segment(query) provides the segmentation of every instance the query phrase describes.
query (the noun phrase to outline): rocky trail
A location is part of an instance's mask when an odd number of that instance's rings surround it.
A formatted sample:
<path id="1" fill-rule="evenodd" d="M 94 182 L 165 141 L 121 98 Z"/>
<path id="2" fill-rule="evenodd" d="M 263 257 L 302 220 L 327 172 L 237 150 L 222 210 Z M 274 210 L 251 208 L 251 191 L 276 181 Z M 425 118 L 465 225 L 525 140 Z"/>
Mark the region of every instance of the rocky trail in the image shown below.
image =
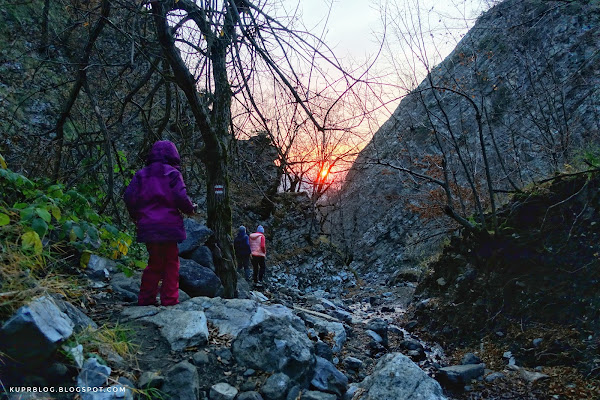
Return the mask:
<path id="1" fill-rule="evenodd" d="M 180 290 L 180 304 L 172 307 L 134 305 L 140 280 L 139 272 L 128 277 L 107 259 L 92 258 L 85 272 L 88 288 L 84 301 L 75 307 L 57 297 L 44 296 L 18 312 L 2 329 L 3 337 L 14 345 L 15 355 L 23 356 L 22 340 L 10 340 L 10 335 L 44 338 L 28 352 L 22 364 L 5 367 L 4 386 L 46 388 L 104 387 L 103 391 L 53 394 L 7 393 L 9 399 L 34 398 L 87 399 L 148 398 L 230 400 L 440 399 L 563 398 L 548 394 L 549 375 L 517 366 L 510 354 L 495 354 L 497 359 L 491 361 L 489 352 L 468 352 L 464 349 L 448 354 L 443 347 L 431 340 L 412 317 L 414 283 L 404 282 L 388 285 L 379 274 L 371 273 L 361 277 L 341 265 L 325 265 L 322 253 L 315 264 L 329 270 L 327 280 L 319 268 L 314 268 L 315 280 L 307 270 L 297 269 L 298 276 L 283 272 L 282 264 L 271 266 L 264 285 L 253 287 L 240 276 L 236 300 L 217 297 L 211 268 L 182 258 L 182 286 L 190 293 L 207 293 L 211 296 L 191 297 Z M 113 346 L 97 345 L 84 334 L 100 335 L 103 327 L 117 327 L 129 350 L 119 355 L 118 337 L 113 337 Z M 287 284 L 295 279 L 316 282 L 309 289 Z"/>

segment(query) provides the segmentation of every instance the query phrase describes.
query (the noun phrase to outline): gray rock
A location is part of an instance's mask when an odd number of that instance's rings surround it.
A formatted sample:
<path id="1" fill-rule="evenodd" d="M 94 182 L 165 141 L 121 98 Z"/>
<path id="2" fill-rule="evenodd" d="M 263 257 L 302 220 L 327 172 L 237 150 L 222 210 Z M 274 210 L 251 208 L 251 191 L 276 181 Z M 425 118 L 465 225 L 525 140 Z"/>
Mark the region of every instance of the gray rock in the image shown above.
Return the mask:
<path id="1" fill-rule="evenodd" d="M 137 301 L 137 299 L 140 287 L 141 277 L 141 272 L 135 273 L 131 276 L 128 276 L 124 273 L 120 272 L 111 276 L 110 284 L 113 290 L 121 299 L 125 301 L 132 302 Z"/>
<path id="2" fill-rule="evenodd" d="M 200 265 L 210 269 L 210 270 L 215 271 L 215 267 L 214 265 L 212 252 L 210 250 L 207 246 L 202 245 L 195 249 L 188 258 L 194 261 Z"/>
<path id="3" fill-rule="evenodd" d="M 201 296 L 214 297 L 218 296 L 222 293 L 223 289 L 222 283 L 215 273 L 211 269 L 204 267 L 193 261 L 180 258 L 179 282 L 181 290 L 182 290 L 190 296 L 193 297 Z"/>
<path id="4" fill-rule="evenodd" d="M 352 385 L 351 383 L 343 397 L 343 400 L 351 400 L 353 399 L 356 392 L 360 389 L 358 385 L 354 383 Z"/>
<path id="5" fill-rule="evenodd" d="M 463 365 L 476 364 L 481 364 L 482 362 L 480 358 L 474 354 L 472 353 L 466 353 L 463 357 L 461 361 L 462 366 Z"/>
<path id="6" fill-rule="evenodd" d="M 335 394 L 325 393 L 317 391 L 307 391 L 302 393 L 300 400 L 337 400 L 338 398 Z"/>
<path id="7" fill-rule="evenodd" d="M 303 390 L 301 386 L 297 385 L 295 386 L 293 386 L 288 392 L 287 397 L 286 395 L 286 400 L 298 400 L 298 398 Z"/>
<path id="8" fill-rule="evenodd" d="M 347 339 L 347 333 L 342 323 L 338 322 L 329 321 L 309 314 L 303 313 L 302 316 L 307 326 L 315 329 L 320 334 L 327 336 L 333 335 L 334 346 L 331 350 L 335 353 L 342 351 L 343 346 Z"/>
<path id="9" fill-rule="evenodd" d="M 192 357 L 192 358 L 194 365 L 199 366 L 205 365 L 209 363 L 209 358 L 208 354 L 204 351 L 199 351 L 195 353 L 194 353 Z"/>
<path id="10" fill-rule="evenodd" d="M 201 311 L 184 311 L 176 307 L 170 307 L 155 314 L 141 317 L 141 319 L 156 325 L 164 338 L 169 342 L 172 350 L 176 351 L 180 351 L 190 346 L 203 345 L 207 343 L 209 336 L 206 315 Z M 143 307 L 135 307 L 140 309 Z"/>
<path id="11" fill-rule="evenodd" d="M 187 236 L 185 240 L 178 244 L 179 252 L 180 257 L 188 258 L 197 248 L 203 245 L 209 237 L 213 234 L 212 230 L 190 218 L 186 218 L 184 221 L 184 226 Z"/>
<path id="12" fill-rule="evenodd" d="M 210 400 L 234 400 L 238 393 L 238 391 L 236 388 L 232 386 L 227 383 L 222 382 L 216 384 L 211 387 L 209 396 Z"/>
<path id="13" fill-rule="evenodd" d="M 350 357 L 345 358 L 343 362 L 346 367 L 346 368 L 357 371 L 363 366 L 363 361 L 357 358 L 348 356 Z"/>
<path id="14" fill-rule="evenodd" d="M 105 365 L 100 364 L 97 359 L 92 357 L 86 360 L 77 378 L 77 385 L 81 388 L 93 388 L 105 386 L 107 380 L 111 373 L 111 368 Z"/>
<path id="15" fill-rule="evenodd" d="M 326 343 L 322 341 L 318 340 L 315 344 L 314 348 L 315 350 L 315 354 L 316 356 L 324 358 L 330 361 L 332 361 L 333 357 L 333 353 L 331 347 Z"/>
<path id="16" fill-rule="evenodd" d="M 45 296 L 34 300 L 27 305 L 21 307 L 16 312 L 0 329 L 0 348 L 9 356 L 19 361 L 31 364 L 35 364 L 48 358 L 64 340 L 68 339 L 73 334 L 73 323 L 67 315 L 61 311 L 52 298 Z"/>
<path id="17" fill-rule="evenodd" d="M 485 364 L 470 364 L 466 365 L 458 365 L 442 368 L 438 370 L 438 380 L 446 384 L 455 385 L 464 385 L 470 383 L 472 379 L 477 379 L 483 376 L 485 367 Z"/>
<path id="18" fill-rule="evenodd" d="M 165 380 L 163 376 L 156 372 L 152 371 L 146 371 L 139 377 L 138 384 L 141 389 L 160 388 L 164 384 Z"/>
<path id="19" fill-rule="evenodd" d="M 64 313 L 69 317 L 73 324 L 73 330 L 76 334 L 89 327 L 93 329 L 97 329 L 98 327 L 96 323 L 77 307 L 66 301 L 58 299 L 54 299 L 56 306 Z"/>
<path id="20" fill-rule="evenodd" d="M 233 354 L 238 362 L 244 366 L 268 372 L 282 372 L 286 374 L 293 380 L 299 382 L 312 377 L 315 361 L 312 342 L 308 339 L 305 326 L 298 317 L 271 317 L 240 332 L 232 345 Z"/>
<path id="21" fill-rule="evenodd" d="M 519 372 L 520 376 L 528 382 L 533 383 L 538 382 L 536 381 L 548 379 L 551 377 L 549 375 L 545 374 L 539 372 L 529 371 L 523 368 L 519 368 Z"/>
<path id="22" fill-rule="evenodd" d="M 535 338 L 537 339 L 533 339 L 532 343 L 534 347 L 539 347 L 543 341 L 543 339 L 541 338 Z"/>
<path id="23" fill-rule="evenodd" d="M 265 400 L 284 400 L 290 388 L 291 384 L 291 380 L 286 374 L 282 373 L 277 373 L 270 376 L 265 382 L 261 389 L 262 394 Z"/>
<path id="24" fill-rule="evenodd" d="M 233 357 L 232 353 L 230 349 L 226 347 L 222 348 L 220 348 L 215 351 L 215 355 L 222 360 L 227 362 L 231 361 Z"/>
<path id="25" fill-rule="evenodd" d="M 112 260 L 92 254 L 91 253 L 90 258 L 84 271 L 86 275 L 93 279 L 101 280 L 109 278 L 110 274 L 118 271 L 116 263 Z"/>
<path id="26" fill-rule="evenodd" d="M 383 339 L 380 335 L 375 332 L 371 330 L 366 330 L 366 332 L 365 333 L 373 340 L 378 343 L 383 344 Z"/>
<path id="27" fill-rule="evenodd" d="M 498 379 L 502 379 L 506 377 L 507 376 L 503 373 L 499 372 L 494 372 L 488 375 L 484 378 L 486 382 L 493 382 L 497 380 Z"/>
<path id="28" fill-rule="evenodd" d="M 381 343 L 385 346 L 388 347 L 388 326 L 389 326 L 388 322 L 380 318 L 374 318 L 369 321 L 366 325 L 367 330 L 370 330 L 378 334 L 382 339 Z"/>
<path id="29" fill-rule="evenodd" d="M 246 392 L 240 393 L 237 399 L 238 400 L 263 400 L 263 397 L 257 392 L 253 391 L 250 391 Z"/>
<path id="30" fill-rule="evenodd" d="M 343 322 L 350 323 L 352 323 L 352 313 L 343 310 L 337 309 L 330 311 L 330 314 L 339 320 Z"/>
<path id="31" fill-rule="evenodd" d="M 372 374 L 364 379 L 359 386 L 363 390 L 355 394 L 354 400 L 371 400 L 392 399 L 415 400 L 444 400 L 445 398 L 441 387 L 438 382 L 428 376 L 412 361 L 407 357 L 400 353 L 393 353 L 385 355 L 381 358 L 375 367 Z"/>
<path id="32" fill-rule="evenodd" d="M 170 400 L 197 400 L 199 396 L 200 387 L 198 374 L 196 368 L 185 360 L 173 366 L 166 371 L 165 376 L 165 382 L 160 390 L 165 393 Z"/>
<path id="33" fill-rule="evenodd" d="M 341 397 L 346 391 L 348 384 L 348 379 L 345 375 L 335 368 L 333 364 L 327 360 L 321 357 L 317 357 L 314 376 L 311 381 L 311 386 L 320 391 L 334 394 Z"/>

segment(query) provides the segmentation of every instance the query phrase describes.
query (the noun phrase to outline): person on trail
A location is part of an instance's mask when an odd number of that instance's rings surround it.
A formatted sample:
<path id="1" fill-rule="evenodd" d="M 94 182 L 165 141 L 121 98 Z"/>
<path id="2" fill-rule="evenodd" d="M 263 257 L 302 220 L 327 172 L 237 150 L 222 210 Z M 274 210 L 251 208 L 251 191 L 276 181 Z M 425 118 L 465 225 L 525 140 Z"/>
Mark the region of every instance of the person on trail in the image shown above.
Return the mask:
<path id="1" fill-rule="evenodd" d="M 259 225 L 256 232 L 251 234 L 249 237 L 249 242 L 251 250 L 253 270 L 253 280 L 255 284 L 262 282 L 264 277 L 266 266 L 265 262 L 266 254 L 266 243 L 264 233 L 264 229 L 262 225 Z"/>
<path id="2" fill-rule="evenodd" d="M 169 141 L 156 141 L 148 155 L 146 166 L 137 172 L 124 192 L 124 199 L 128 211 L 137 228 L 137 242 L 145 243 L 149 254 L 148 266 L 143 271 L 137 305 L 157 305 L 158 284 L 162 280 L 160 293 L 161 305 L 168 306 L 178 304 L 179 288 L 179 263 L 177 243 L 186 239 L 182 213 L 190 215 L 195 213 L 196 205 L 192 203 L 187 195 L 186 188 L 180 170 L 180 157 L 175 145 Z"/>
<path id="3" fill-rule="evenodd" d="M 234 239 L 234 248 L 236 256 L 237 261 L 238 269 L 243 270 L 245 278 L 248 282 L 250 279 L 250 271 L 249 267 L 251 250 L 249 241 L 249 237 L 246 232 L 246 228 L 244 226 L 240 226 L 237 235 Z"/>

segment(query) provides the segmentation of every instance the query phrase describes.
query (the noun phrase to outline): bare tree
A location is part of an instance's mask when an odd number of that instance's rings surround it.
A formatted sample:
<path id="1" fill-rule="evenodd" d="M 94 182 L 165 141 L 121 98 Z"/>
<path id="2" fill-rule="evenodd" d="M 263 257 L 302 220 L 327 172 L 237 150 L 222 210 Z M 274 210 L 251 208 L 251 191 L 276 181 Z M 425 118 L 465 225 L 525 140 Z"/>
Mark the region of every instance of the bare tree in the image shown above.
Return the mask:
<path id="1" fill-rule="evenodd" d="M 173 72 L 174 80 L 185 95 L 203 139 L 205 148 L 200 155 L 206 168 L 208 226 L 214 230 L 223 250 L 226 270 L 218 271 L 225 287 L 225 295 L 230 297 L 234 295 L 236 276 L 230 237 L 232 228 L 229 183 L 229 150 L 232 137 L 232 106 L 234 98 L 244 104 L 243 108 L 250 110 L 263 126 L 269 126 L 267 117 L 256 98 L 262 79 L 268 76 L 279 91 L 284 92 L 293 100 L 303 118 L 310 122 L 316 131 L 322 134 L 328 130 L 328 110 L 333 109 L 335 104 L 329 104 L 325 110 L 316 92 L 303 77 L 297 66 L 306 60 L 313 73 L 321 73 L 326 77 L 325 66 L 317 67 L 313 60 L 318 58 L 340 76 L 339 82 L 347 88 L 355 82 L 343 69 L 320 39 L 307 32 L 293 30 L 265 11 L 269 3 L 260 1 L 252 3 L 246 0 L 212 2 L 184 0 L 175 1 L 151 1 L 157 36 L 163 52 Z"/>

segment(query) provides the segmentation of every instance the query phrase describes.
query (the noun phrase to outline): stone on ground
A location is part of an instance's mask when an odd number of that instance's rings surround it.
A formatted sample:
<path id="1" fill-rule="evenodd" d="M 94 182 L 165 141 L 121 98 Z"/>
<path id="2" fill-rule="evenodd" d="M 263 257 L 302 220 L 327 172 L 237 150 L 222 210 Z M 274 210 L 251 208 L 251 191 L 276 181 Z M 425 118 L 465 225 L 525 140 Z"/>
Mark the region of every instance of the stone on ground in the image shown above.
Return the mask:
<path id="1" fill-rule="evenodd" d="M 442 389 L 438 382 L 431 378 L 412 361 L 406 356 L 400 353 L 391 353 L 382 357 L 375 367 L 372 374 L 366 378 L 358 385 L 362 390 L 357 391 L 354 400 L 371 400 L 392 399 L 415 400 L 445 400 Z"/>

